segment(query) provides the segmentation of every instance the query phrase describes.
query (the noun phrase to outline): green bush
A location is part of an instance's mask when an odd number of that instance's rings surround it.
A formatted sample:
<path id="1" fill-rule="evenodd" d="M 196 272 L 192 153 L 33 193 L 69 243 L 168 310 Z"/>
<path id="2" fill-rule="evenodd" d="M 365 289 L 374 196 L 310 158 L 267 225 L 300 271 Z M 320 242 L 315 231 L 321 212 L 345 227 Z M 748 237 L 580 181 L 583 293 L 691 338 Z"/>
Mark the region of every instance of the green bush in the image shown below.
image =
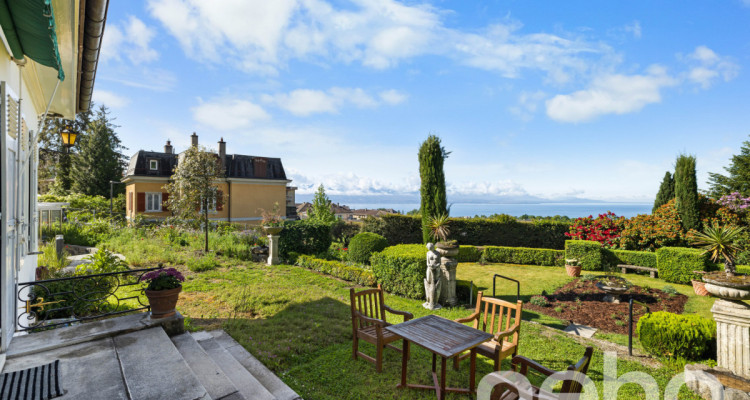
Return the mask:
<path id="1" fill-rule="evenodd" d="M 214 269 L 220 265 L 213 254 L 209 254 L 202 257 L 192 258 L 187 261 L 186 265 L 189 270 L 193 272 L 200 272 L 209 271 Z"/>
<path id="2" fill-rule="evenodd" d="M 307 254 L 317 255 L 326 253 L 332 243 L 331 234 L 331 228 L 330 224 L 313 221 L 303 220 L 301 221 L 284 221 L 284 228 L 280 234 L 279 254 L 283 259 L 288 260 L 290 253 Z"/>
<path id="3" fill-rule="evenodd" d="M 576 240 L 567 240 L 565 243 L 565 259 L 576 259 L 583 270 L 594 271 L 602 270 L 604 265 L 603 254 L 601 250 L 601 243 L 596 241 Z"/>
<path id="4" fill-rule="evenodd" d="M 615 267 L 619 264 L 631 265 L 655 268 L 657 267 L 657 258 L 655 252 L 620 250 L 605 249 L 601 249 L 606 259 L 606 264 L 611 267 Z"/>
<path id="5" fill-rule="evenodd" d="M 353 222 L 347 222 L 340 220 L 338 220 L 331 225 L 331 234 L 333 241 L 342 243 L 346 247 L 348 246 L 350 241 L 356 234 L 360 233 L 361 227 L 361 223 Z"/>
<path id="6" fill-rule="evenodd" d="M 480 259 L 483 252 L 474 246 L 462 245 L 459 249 L 459 253 L 455 259 L 459 262 L 478 262 Z"/>
<path id="7" fill-rule="evenodd" d="M 560 266 L 564 265 L 564 258 L 565 252 L 561 250 L 543 249 L 536 248 L 506 247 L 488 246 L 484 248 L 483 255 L 484 261 L 489 262 L 518 264 L 527 265 Z"/>
<path id="8" fill-rule="evenodd" d="M 42 225 L 41 233 L 44 241 L 53 241 L 56 235 L 63 235 L 65 244 L 85 246 L 89 247 L 94 246 L 110 237 L 114 229 L 108 220 L 95 220 L 87 224 L 79 223 L 66 223 L 60 224 Z"/>
<path id="9" fill-rule="evenodd" d="M 315 271 L 340 278 L 344 280 L 354 282 L 366 286 L 376 286 L 376 281 L 375 276 L 370 270 L 336 261 L 332 261 L 320 259 L 307 255 L 301 255 L 297 258 L 296 265 Z"/>
<path id="10" fill-rule="evenodd" d="M 689 284 L 691 280 L 696 279 L 696 274 L 692 271 L 704 271 L 709 268 L 708 255 L 697 249 L 674 247 L 663 247 L 656 250 L 658 272 L 661 279 L 668 282 L 684 284 Z"/>
<path id="11" fill-rule="evenodd" d="M 388 246 L 388 242 L 383 236 L 369 232 L 363 232 L 356 235 L 351 239 L 348 250 L 348 260 L 360 264 L 369 264 L 369 260 L 372 254 L 383 250 Z"/>
<path id="12" fill-rule="evenodd" d="M 528 222 L 508 218 L 500 219 L 476 218 L 450 218 L 451 239 L 457 240 L 460 244 L 481 246 L 485 245 L 519 247 L 558 249 L 564 249 L 565 238 L 564 234 L 568 231 L 569 224 L 562 222 L 547 220 Z M 369 218 L 364 221 L 361 231 L 378 233 L 387 239 L 390 245 L 422 243 L 422 229 L 420 217 L 390 214 L 379 218 Z"/>
<path id="13" fill-rule="evenodd" d="M 378 283 L 382 284 L 383 289 L 391 293 L 400 295 L 415 299 L 423 299 L 425 295 L 424 290 L 424 282 L 426 266 L 426 249 L 422 244 L 417 245 L 400 245 L 388 247 L 382 251 L 373 254 L 371 258 L 371 267 Z"/>
<path id="14" fill-rule="evenodd" d="M 695 360 L 714 356 L 709 352 L 715 347 L 716 333 L 716 326 L 713 320 L 695 315 L 680 315 L 662 311 L 644 315 L 638 321 L 637 328 L 640 341 L 646 351 L 656 356 L 679 357 L 691 360 Z"/>

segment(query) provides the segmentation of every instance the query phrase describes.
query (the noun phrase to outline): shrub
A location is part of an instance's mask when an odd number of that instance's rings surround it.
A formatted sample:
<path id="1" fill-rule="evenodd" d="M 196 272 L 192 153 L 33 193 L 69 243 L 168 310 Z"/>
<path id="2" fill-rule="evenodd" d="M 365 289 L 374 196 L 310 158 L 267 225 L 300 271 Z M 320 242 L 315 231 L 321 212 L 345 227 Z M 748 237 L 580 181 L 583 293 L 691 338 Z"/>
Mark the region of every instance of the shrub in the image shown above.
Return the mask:
<path id="1" fill-rule="evenodd" d="M 296 265 L 312 270 L 353 282 L 366 286 L 375 286 L 376 282 L 375 275 L 369 270 L 357 266 L 351 265 L 336 261 L 332 261 L 320 259 L 307 255 L 300 255 L 297 259 Z"/>
<path id="2" fill-rule="evenodd" d="M 63 235 L 66 244 L 70 244 L 84 246 L 95 246 L 100 242 L 105 240 L 112 234 L 112 228 L 109 222 L 105 220 L 95 220 L 89 224 L 77 223 L 65 223 L 61 224 L 42 225 L 41 232 L 43 240 L 48 241 L 53 240 L 56 235 Z"/>
<path id="3" fill-rule="evenodd" d="M 50 273 L 54 273 L 66 267 L 69 263 L 67 259 L 68 254 L 67 250 L 63 249 L 62 255 L 58 254 L 56 250 L 56 245 L 53 243 L 47 243 L 40 246 L 41 254 L 38 261 L 39 266 L 46 266 Z"/>
<path id="4" fill-rule="evenodd" d="M 351 239 L 348 250 L 348 260 L 360 264 L 368 264 L 372 253 L 381 251 L 388 246 L 388 242 L 383 236 L 369 232 L 364 232 L 356 235 Z"/>
<path id="5" fill-rule="evenodd" d="M 549 301 L 546 297 L 539 295 L 535 295 L 537 296 L 532 296 L 529 301 L 532 305 L 541 306 L 541 307 L 545 307 L 549 305 Z"/>
<path id="6" fill-rule="evenodd" d="M 708 255 L 697 249 L 673 247 L 662 247 L 656 251 L 658 272 L 660 278 L 667 282 L 685 284 L 689 284 L 691 280 L 698 278 L 693 271 L 705 271 L 709 268 Z"/>
<path id="7" fill-rule="evenodd" d="M 655 268 L 657 267 L 657 262 L 656 253 L 652 252 L 623 250 L 602 249 L 607 265 L 614 267 L 619 264 L 632 265 Z"/>
<path id="8" fill-rule="evenodd" d="M 577 240 L 567 240 L 565 243 L 565 250 L 564 259 L 577 259 L 580 266 L 585 270 L 591 271 L 602 270 L 604 263 L 601 243 L 595 241 Z"/>
<path id="9" fill-rule="evenodd" d="M 209 254 L 202 257 L 192 258 L 187 261 L 186 265 L 189 270 L 193 272 L 200 272 L 209 271 L 214 269 L 220 265 L 213 254 Z"/>
<path id="10" fill-rule="evenodd" d="M 637 326 L 639 338 L 645 350 L 651 354 L 659 356 L 680 357 L 690 360 L 696 360 L 710 355 L 709 351 L 715 346 L 716 334 L 716 327 L 714 321 L 697 315 L 680 315 L 662 311 L 644 315 L 639 320 Z"/>
<path id="11" fill-rule="evenodd" d="M 653 251 L 659 247 L 668 246 L 677 246 L 684 242 L 684 237 L 685 233 L 683 230 L 680 217 L 677 211 L 674 198 L 666 204 L 661 206 L 652 214 L 644 214 L 634 217 L 627 221 L 621 234 L 620 247 L 630 250 L 646 250 Z"/>
<path id="12" fill-rule="evenodd" d="M 489 262 L 529 265 L 560 266 L 564 265 L 564 256 L 565 252 L 560 250 L 514 247 L 508 247 L 486 246 L 482 254 L 484 261 Z"/>
<path id="13" fill-rule="evenodd" d="M 425 276 L 426 264 L 426 248 L 421 245 L 400 245 L 388 247 L 382 251 L 373 254 L 371 258 L 372 271 L 378 281 L 383 287 L 388 292 L 416 299 L 421 299 L 425 297 L 423 280 Z"/>
<path id="14" fill-rule="evenodd" d="M 304 220 L 302 221 L 284 221 L 284 228 L 280 234 L 279 254 L 283 258 L 288 260 L 290 253 L 307 254 L 321 254 L 326 252 L 329 248 L 332 242 L 331 237 L 331 225 L 324 223 Z"/>
<path id="15" fill-rule="evenodd" d="M 477 262 L 480 260 L 482 253 L 478 248 L 474 246 L 470 246 L 462 245 L 459 249 L 459 253 L 456 258 L 458 262 Z"/>
<path id="16" fill-rule="evenodd" d="M 422 236 L 421 217 L 417 216 L 406 216 L 394 214 L 389 214 L 378 217 L 369 217 L 365 219 L 362 228 L 362 232 L 371 232 L 376 233 L 386 238 L 391 246 L 402 244 L 417 244 L 422 243 Z"/>
<path id="17" fill-rule="evenodd" d="M 333 241 L 337 241 L 341 243 L 346 247 L 348 246 L 350 241 L 354 236 L 360 232 L 361 228 L 361 224 L 353 222 L 347 222 L 340 220 L 338 220 L 331 225 L 331 234 Z"/>
<path id="18" fill-rule="evenodd" d="M 625 217 L 618 217 L 613 213 L 609 211 L 605 214 L 601 214 L 595 219 L 591 216 L 580 218 L 576 218 L 570 226 L 569 231 L 564 235 L 574 240 L 587 240 L 596 241 L 608 248 L 615 248 L 619 246 L 620 238 L 620 234 L 624 227 L 625 221 Z"/>
<path id="19" fill-rule="evenodd" d="M 666 285 L 662 288 L 662 292 L 669 294 L 678 294 L 678 293 L 677 289 L 670 285 Z"/>
<path id="20" fill-rule="evenodd" d="M 126 262 L 113 253 L 112 253 L 105 249 L 101 249 L 86 258 L 92 263 L 79 264 L 76 268 L 76 273 L 79 274 L 90 273 L 95 274 L 99 274 L 123 271 L 128 269 Z"/>

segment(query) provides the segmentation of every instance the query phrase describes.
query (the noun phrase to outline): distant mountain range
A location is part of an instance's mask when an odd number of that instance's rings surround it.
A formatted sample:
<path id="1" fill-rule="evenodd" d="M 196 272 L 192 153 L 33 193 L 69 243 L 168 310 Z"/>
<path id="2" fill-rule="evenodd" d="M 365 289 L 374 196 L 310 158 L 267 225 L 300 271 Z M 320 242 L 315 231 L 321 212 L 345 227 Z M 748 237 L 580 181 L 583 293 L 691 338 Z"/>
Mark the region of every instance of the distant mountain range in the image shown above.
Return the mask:
<path id="1" fill-rule="evenodd" d="M 490 196 L 468 195 L 458 195 L 454 194 L 448 196 L 448 203 L 489 204 L 536 204 L 555 203 L 578 204 L 589 204 L 610 203 L 606 201 L 574 197 L 544 198 L 530 195 L 512 196 Z M 418 194 L 400 194 L 378 195 L 342 195 L 332 194 L 328 196 L 334 203 L 345 204 L 418 204 L 420 199 Z M 297 203 L 313 200 L 314 194 L 298 194 L 296 198 Z"/>

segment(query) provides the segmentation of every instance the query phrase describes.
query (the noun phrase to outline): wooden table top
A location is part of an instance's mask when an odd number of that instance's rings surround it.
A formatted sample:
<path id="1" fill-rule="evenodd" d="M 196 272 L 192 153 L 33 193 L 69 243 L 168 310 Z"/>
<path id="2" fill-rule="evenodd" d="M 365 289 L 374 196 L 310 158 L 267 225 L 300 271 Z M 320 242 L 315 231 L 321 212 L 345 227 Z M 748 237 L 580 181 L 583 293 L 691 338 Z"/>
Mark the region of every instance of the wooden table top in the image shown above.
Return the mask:
<path id="1" fill-rule="evenodd" d="M 425 348 L 441 356 L 448 358 L 455 356 L 478 345 L 491 339 L 493 335 L 453 321 L 434 315 L 428 315 L 423 317 L 386 327 L 385 329 L 409 341 Z"/>

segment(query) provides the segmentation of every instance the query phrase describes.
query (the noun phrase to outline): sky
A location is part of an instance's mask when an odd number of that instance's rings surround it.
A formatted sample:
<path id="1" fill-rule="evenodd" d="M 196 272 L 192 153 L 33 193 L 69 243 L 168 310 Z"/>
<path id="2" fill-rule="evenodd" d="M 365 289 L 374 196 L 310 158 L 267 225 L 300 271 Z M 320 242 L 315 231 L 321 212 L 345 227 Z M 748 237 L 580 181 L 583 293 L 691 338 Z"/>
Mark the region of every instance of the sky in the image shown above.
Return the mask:
<path id="1" fill-rule="evenodd" d="M 750 134 L 750 0 L 700 1 L 548 1 L 241 0 L 148 0 L 110 2 L 93 100 L 110 108 L 128 156 L 142 149 L 160 151 L 168 138 L 179 152 L 189 145 L 191 132 L 198 133 L 200 144 L 216 149 L 220 137 L 227 141 L 227 153 L 280 157 L 299 194 L 310 194 L 322 183 L 330 196 L 411 194 L 419 191 L 418 148 L 428 135 L 436 134 L 450 154 L 444 165 L 449 197 L 471 196 L 491 201 L 534 196 L 552 200 L 574 197 L 607 201 L 652 202 L 665 171 L 672 170 L 678 154 L 696 155 L 700 189 L 707 189 L 707 172 L 721 172 Z"/>

